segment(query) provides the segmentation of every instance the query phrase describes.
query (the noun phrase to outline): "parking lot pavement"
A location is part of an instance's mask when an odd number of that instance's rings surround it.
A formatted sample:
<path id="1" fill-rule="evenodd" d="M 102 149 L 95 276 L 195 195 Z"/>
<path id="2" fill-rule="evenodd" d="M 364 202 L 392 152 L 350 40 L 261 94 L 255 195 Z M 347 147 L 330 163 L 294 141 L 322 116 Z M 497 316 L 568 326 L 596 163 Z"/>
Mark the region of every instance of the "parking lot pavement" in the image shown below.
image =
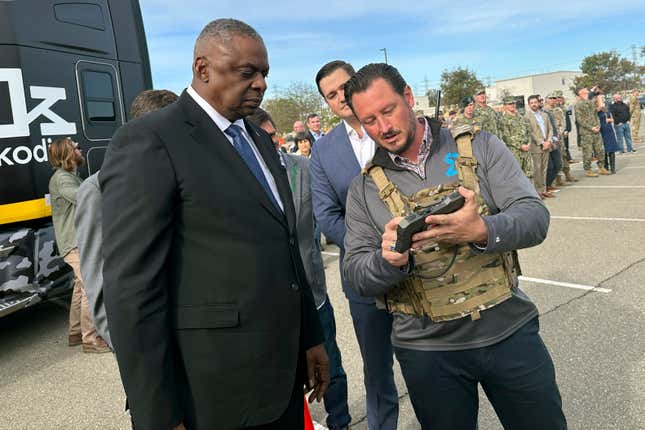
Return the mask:
<path id="1" fill-rule="evenodd" d="M 565 412 L 571 429 L 645 429 L 645 343 L 642 339 L 645 328 L 645 246 L 645 189 L 645 148 L 641 147 L 637 153 L 618 157 L 618 175 L 598 178 L 584 178 L 574 186 L 566 187 L 547 203 L 552 216 L 548 238 L 541 246 L 519 252 L 524 276 L 519 284 L 536 303 L 541 313 L 541 333 L 555 364 Z M 129 420 L 123 411 L 124 397 L 115 360 L 111 354 L 89 355 L 66 346 L 67 309 L 56 304 L 47 304 L 0 320 L 0 429 L 129 429 Z M 346 300 L 342 293 L 338 273 L 337 248 L 327 245 L 324 255 L 330 299 L 335 308 L 338 339 L 349 384 L 349 401 L 353 429 L 366 429 L 362 362 L 355 338 Z M 399 429 L 419 429 L 401 374 L 395 363 L 395 374 L 400 396 Z M 488 402 L 482 395 L 479 430 L 496 430 L 502 428 Z M 313 404 L 311 413 L 318 423 L 324 424 L 325 414 L 321 404 Z M 571 284 L 598 290 L 574 288 Z"/>

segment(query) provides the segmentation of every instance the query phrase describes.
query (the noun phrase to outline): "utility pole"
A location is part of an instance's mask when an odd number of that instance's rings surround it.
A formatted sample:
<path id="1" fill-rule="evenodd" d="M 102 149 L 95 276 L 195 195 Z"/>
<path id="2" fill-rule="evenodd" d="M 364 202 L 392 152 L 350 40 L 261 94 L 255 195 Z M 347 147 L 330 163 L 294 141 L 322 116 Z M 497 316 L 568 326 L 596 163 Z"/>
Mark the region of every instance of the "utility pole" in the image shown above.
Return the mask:
<path id="1" fill-rule="evenodd" d="M 383 48 L 379 50 L 384 52 L 385 64 L 388 64 L 387 49 L 388 48 Z"/>

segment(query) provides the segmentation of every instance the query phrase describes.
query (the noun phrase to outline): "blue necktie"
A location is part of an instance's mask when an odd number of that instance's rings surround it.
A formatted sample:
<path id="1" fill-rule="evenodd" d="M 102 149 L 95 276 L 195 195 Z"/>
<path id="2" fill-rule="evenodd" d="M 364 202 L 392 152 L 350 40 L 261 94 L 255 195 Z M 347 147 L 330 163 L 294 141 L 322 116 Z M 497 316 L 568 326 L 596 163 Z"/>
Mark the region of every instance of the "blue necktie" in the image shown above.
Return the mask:
<path id="1" fill-rule="evenodd" d="M 280 213 L 282 210 L 277 202 L 271 189 L 270 188 L 259 162 L 256 157 L 249 143 L 242 134 L 241 128 L 235 124 L 231 124 L 224 132 L 233 139 L 233 144 L 236 149 L 250 170 L 264 189 L 268 196 Z"/>

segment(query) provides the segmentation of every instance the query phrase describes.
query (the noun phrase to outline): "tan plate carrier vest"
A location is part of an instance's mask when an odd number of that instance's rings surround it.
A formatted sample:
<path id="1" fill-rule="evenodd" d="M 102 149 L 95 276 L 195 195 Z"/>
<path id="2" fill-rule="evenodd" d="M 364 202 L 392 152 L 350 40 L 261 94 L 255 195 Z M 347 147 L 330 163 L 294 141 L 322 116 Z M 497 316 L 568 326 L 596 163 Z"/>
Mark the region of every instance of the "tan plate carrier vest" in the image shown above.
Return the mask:
<path id="1" fill-rule="evenodd" d="M 512 253 L 494 254 L 475 254 L 468 244 L 448 245 L 439 242 L 411 252 L 414 256 L 414 268 L 410 277 L 400 283 L 383 298 L 387 311 L 419 316 L 427 316 L 434 322 L 454 320 L 469 316 L 474 320 L 480 319 L 480 311 L 493 307 L 511 297 L 511 289 L 515 275 L 519 273 L 519 266 Z M 372 165 L 366 168 L 362 174 L 369 174 L 379 190 L 379 196 L 393 216 L 404 216 L 428 206 L 456 189 L 461 185 L 475 192 L 481 216 L 490 213 L 480 193 L 476 171 L 477 162 L 472 152 L 472 127 L 464 126 L 456 130 L 459 134 L 455 136 L 459 155 L 456 161 L 459 181 L 454 183 L 421 190 L 409 197 L 402 194 L 388 178 L 381 167 Z M 452 266 L 446 271 L 452 261 Z M 445 271 L 443 275 L 435 277 Z"/>

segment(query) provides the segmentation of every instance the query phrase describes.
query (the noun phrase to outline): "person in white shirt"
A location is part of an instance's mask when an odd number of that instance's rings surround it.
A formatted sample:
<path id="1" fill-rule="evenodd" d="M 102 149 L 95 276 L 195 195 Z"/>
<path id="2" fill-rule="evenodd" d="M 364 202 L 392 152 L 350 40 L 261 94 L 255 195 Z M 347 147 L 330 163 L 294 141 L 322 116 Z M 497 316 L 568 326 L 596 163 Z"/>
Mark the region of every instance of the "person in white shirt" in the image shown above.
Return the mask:
<path id="1" fill-rule="evenodd" d="M 340 249 L 341 274 L 344 251 L 346 197 L 349 185 L 373 157 L 375 150 L 375 143 L 367 134 L 345 101 L 344 85 L 354 73 L 353 66 L 343 61 L 332 61 L 321 68 L 316 77 L 316 83 L 320 93 L 333 113 L 342 119 L 341 123 L 315 143 L 312 150 L 311 167 L 312 198 L 316 220 L 327 241 L 337 244 Z M 377 309 L 373 298 L 362 297 L 352 290 L 341 275 L 343 290 L 349 301 L 349 308 L 364 364 L 364 374 L 368 428 L 373 429 L 388 430 L 397 428 L 398 412 L 398 397 L 393 374 L 393 350 L 390 338 L 393 318 L 385 310 Z"/>

